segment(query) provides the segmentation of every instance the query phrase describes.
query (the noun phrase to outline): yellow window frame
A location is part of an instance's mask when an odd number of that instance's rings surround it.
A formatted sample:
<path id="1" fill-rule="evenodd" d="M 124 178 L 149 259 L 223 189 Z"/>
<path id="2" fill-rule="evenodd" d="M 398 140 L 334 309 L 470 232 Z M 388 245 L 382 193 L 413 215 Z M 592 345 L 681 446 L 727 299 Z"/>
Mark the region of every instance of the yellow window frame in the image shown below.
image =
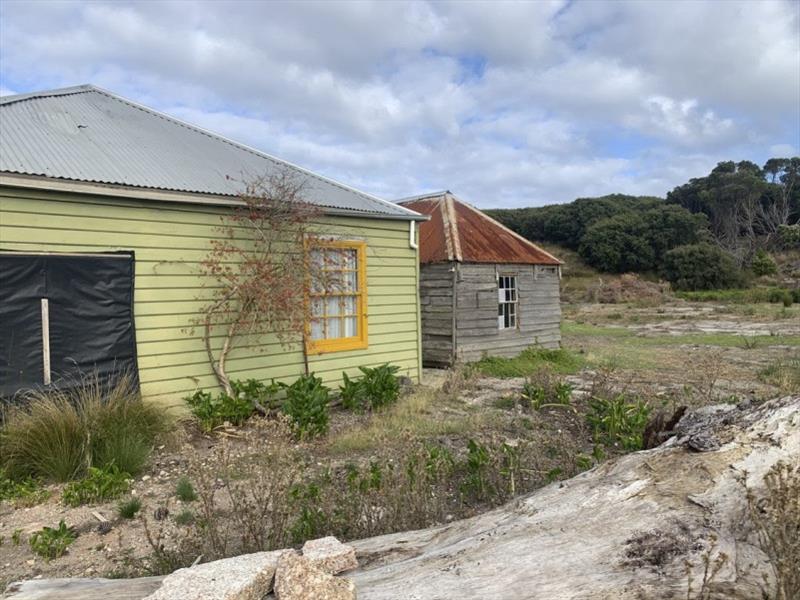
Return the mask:
<path id="1" fill-rule="evenodd" d="M 352 294 L 356 299 L 356 314 L 357 336 L 314 340 L 311 337 L 311 321 L 307 322 L 306 333 L 306 352 L 311 355 L 368 348 L 367 315 L 367 288 L 366 265 L 366 242 L 354 240 L 323 240 L 317 239 L 313 241 L 313 249 L 324 248 L 334 248 L 356 250 L 357 293 Z M 325 298 L 331 294 L 313 294 L 309 292 L 311 298 L 316 297 Z"/>

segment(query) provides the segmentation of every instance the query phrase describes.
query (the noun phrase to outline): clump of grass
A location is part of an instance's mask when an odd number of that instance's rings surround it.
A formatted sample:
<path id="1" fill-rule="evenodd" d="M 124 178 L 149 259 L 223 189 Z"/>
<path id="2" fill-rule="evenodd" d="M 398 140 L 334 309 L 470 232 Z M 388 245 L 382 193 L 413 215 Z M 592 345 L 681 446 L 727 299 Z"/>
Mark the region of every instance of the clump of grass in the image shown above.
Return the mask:
<path id="1" fill-rule="evenodd" d="M 475 363 L 475 368 L 479 370 L 483 375 L 502 378 L 513 377 L 522 377 L 532 374 L 544 366 L 548 367 L 558 374 L 571 374 L 577 372 L 583 365 L 583 360 L 577 355 L 564 348 L 551 350 L 532 347 L 525 350 L 514 358 L 486 357 Z"/>
<path id="2" fill-rule="evenodd" d="M 124 519 L 133 519 L 141 509 L 142 503 L 138 497 L 131 497 L 121 502 L 118 506 L 117 511 L 120 517 Z"/>
<path id="3" fill-rule="evenodd" d="M 49 561 L 60 557 L 66 553 L 68 546 L 74 542 L 77 536 L 74 530 L 66 525 L 63 519 L 56 528 L 46 527 L 32 534 L 29 540 L 29 544 L 33 552 Z"/>
<path id="4" fill-rule="evenodd" d="M 184 509 L 173 518 L 176 524 L 183 526 L 189 525 L 195 521 L 195 516 L 193 512 L 188 509 Z"/>
<path id="5" fill-rule="evenodd" d="M 87 504 L 100 502 L 118 497 L 128 491 L 130 485 L 129 481 L 130 475 L 113 466 L 105 468 L 91 467 L 86 478 L 76 481 L 70 482 L 64 489 L 62 496 L 64 503 L 73 507 Z"/>
<path id="6" fill-rule="evenodd" d="M 776 360 L 765 367 L 758 373 L 758 377 L 761 381 L 775 386 L 786 392 L 793 393 L 800 392 L 800 355 L 790 358 Z"/>
<path id="7" fill-rule="evenodd" d="M 84 476 L 88 471 L 89 466 L 108 467 L 112 465 L 130 474 L 137 474 L 147 461 L 157 438 L 169 431 L 170 423 L 162 410 L 156 406 L 142 402 L 134 377 L 123 375 L 110 384 L 95 374 L 86 376 L 71 386 L 60 389 L 41 389 L 30 392 L 19 405 L 8 409 L 0 434 L 0 464 L 14 478 L 29 476 L 58 481 L 69 481 Z"/>
<path id="8" fill-rule="evenodd" d="M 183 476 L 178 481 L 176 487 L 176 497 L 183 502 L 191 502 L 197 500 L 197 495 L 191 482 L 187 477 Z"/>

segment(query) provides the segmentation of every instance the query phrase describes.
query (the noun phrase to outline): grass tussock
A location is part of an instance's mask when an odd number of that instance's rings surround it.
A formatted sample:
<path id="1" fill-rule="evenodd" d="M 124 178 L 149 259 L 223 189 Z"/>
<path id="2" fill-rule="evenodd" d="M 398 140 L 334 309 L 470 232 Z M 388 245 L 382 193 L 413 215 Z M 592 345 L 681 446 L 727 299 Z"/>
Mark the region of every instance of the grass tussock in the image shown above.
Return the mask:
<path id="1" fill-rule="evenodd" d="M 95 375 L 89 375 L 69 388 L 36 390 L 29 393 L 20 404 L 7 409 L 0 432 L 0 447 L 1 465 L 12 478 L 35 477 L 61 482 L 77 479 L 86 476 L 90 467 L 109 468 L 114 467 L 133 476 L 143 468 L 157 439 L 170 429 L 170 424 L 162 409 L 142 401 L 134 380 L 128 376 L 122 376 L 113 385 L 108 385 Z"/>
<path id="2" fill-rule="evenodd" d="M 511 358 L 493 357 L 486 357 L 475 363 L 474 367 L 482 374 L 486 376 L 503 378 L 514 377 L 524 377 L 532 374 L 544 367 L 550 368 L 555 372 L 561 374 L 573 374 L 580 370 L 584 363 L 580 356 L 564 348 L 556 349 L 545 349 L 532 347 L 525 350 L 515 357 Z"/>

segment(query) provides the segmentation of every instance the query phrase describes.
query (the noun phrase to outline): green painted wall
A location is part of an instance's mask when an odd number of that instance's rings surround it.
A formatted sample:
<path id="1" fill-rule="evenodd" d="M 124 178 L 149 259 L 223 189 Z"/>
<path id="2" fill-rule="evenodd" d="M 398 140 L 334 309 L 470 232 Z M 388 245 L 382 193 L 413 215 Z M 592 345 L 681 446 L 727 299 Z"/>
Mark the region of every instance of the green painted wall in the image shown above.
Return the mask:
<path id="1" fill-rule="evenodd" d="M 133 249 L 136 258 L 135 319 L 140 377 L 144 396 L 172 405 L 197 388 L 216 388 L 199 332 L 191 332 L 191 321 L 203 305 L 204 290 L 198 268 L 226 209 L 173 203 L 142 201 L 0 187 L 0 250 L 67 252 L 101 252 Z M 319 232 L 367 241 L 368 349 L 309 356 L 309 368 L 331 385 L 338 384 L 342 370 L 355 375 L 358 366 L 375 366 L 388 361 L 401 367 L 403 374 L 419 381 L 421 356 L 419 341 L 418 264 L 417 251 L 408 246 L 408 222 L 360 218 L 324 217 L 318 225 Z M 229 358 L 227 372 L 233 378 L 277 379 L 289 382 L 304 372 L 303 355 L 300 345 L 287 348 L 268 338 L 256 346 L 237 348 Z"/>

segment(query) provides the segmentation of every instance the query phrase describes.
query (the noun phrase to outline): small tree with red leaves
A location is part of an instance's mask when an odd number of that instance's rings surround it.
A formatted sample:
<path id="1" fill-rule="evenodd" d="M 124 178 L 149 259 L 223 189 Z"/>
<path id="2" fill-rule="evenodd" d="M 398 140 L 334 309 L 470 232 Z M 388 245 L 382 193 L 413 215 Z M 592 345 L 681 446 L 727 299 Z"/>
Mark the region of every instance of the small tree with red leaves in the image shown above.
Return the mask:
<path id="1" fill-rule="evenodd" d="M 211 241 L 211 248 L 201 266 L 207 288 L 213 290 L 211 298 L 203 308 L 195 324 L 201 328 L 209 361 L 219 384 L 229 396 L 233 394 L 230 378 L 226 372 L 226 362 L 233 349 L 245 340 L 251 345 L 263 344 L 267 335 L 273 336 L 285 346 L 303 342 L 308 315 L 307 288 L 314 275 L 306 247 L 312 235 L 311 222 L 319 213 L 318 209 L 304 200 L 302 195 L 303 185 L 293 173 L 283 171 L 247 182 L 240 196 L 241 204 L 222 219 L 219 238 Z"/>

